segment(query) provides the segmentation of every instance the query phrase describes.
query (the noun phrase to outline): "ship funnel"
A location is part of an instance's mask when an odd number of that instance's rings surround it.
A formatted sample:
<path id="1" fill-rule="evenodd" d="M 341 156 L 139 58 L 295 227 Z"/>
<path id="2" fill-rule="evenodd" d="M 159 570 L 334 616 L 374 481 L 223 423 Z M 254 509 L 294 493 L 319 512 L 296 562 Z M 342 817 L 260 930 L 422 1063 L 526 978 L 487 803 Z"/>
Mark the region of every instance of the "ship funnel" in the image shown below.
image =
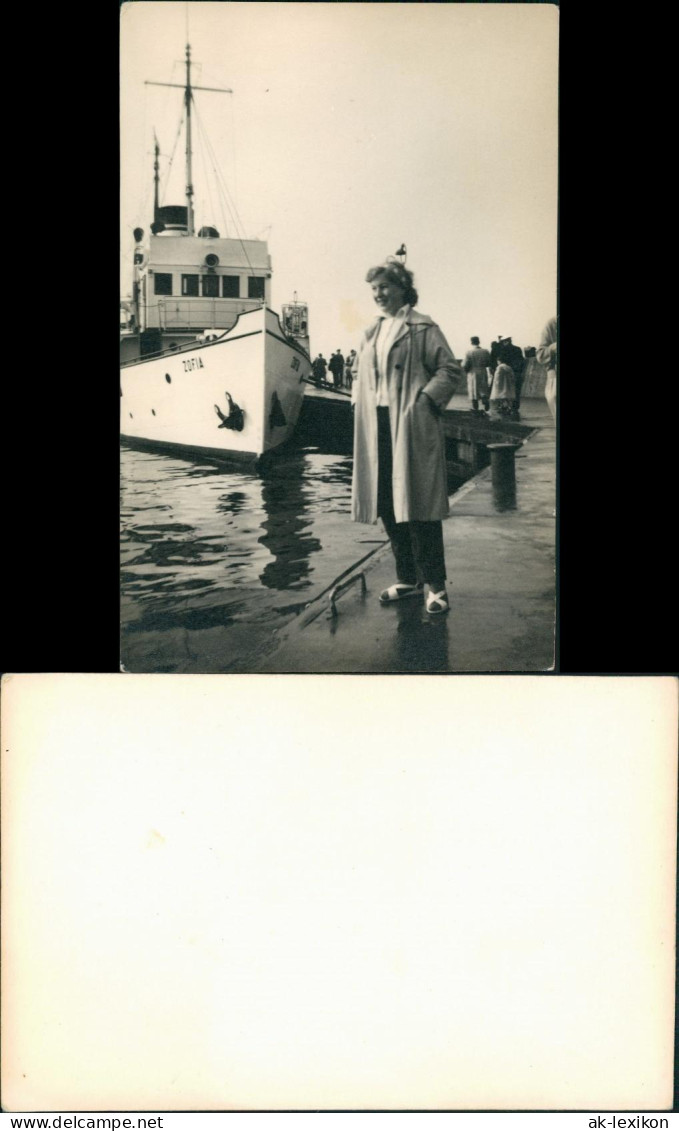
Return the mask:
<path id="1" fill-rule="evenodd" d="M 152 229 L 157 234 L 163 231 L 174 234 L 186 234 L 188 231 L 188 226 L 187 215 L 188 211 L 186 206 L 169 206 L 158 207 Z"/>

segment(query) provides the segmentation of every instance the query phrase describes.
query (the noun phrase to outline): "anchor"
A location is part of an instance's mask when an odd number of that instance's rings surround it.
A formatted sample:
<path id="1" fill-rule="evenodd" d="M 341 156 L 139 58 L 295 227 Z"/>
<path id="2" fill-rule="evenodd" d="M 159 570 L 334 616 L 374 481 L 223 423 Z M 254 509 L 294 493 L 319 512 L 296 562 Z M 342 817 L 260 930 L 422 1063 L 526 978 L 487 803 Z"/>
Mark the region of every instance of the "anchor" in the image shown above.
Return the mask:
<path id="1" fill-rule="evenodd" d="M 225 391 L 225 395 L 229 410 L 227 416 L 222 412 L 218 405 L 214 405 L 215 411 L 221 422 L 218 426 L 220 428 L 226 428 L 237 431 L 242 431 L 244 427 L 244 411 L 240 408 L 227 391 Z"/>

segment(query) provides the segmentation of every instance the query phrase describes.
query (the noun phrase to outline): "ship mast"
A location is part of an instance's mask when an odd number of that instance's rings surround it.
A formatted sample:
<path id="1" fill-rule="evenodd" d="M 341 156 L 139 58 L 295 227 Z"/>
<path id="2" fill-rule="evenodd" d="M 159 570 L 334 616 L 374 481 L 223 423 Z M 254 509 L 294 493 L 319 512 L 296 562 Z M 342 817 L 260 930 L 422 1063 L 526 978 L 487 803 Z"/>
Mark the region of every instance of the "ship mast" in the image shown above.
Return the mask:
<path id="1" fill-rule="evenodd" d="M 195 232 L 193 205 L 193 191 L 191 160 L 192 156 L 191 143 L 191 102 L 192 98 L 190 76 L 190 44 L 186 45 L 186 75 L 185 96 L 186 118 L 186 187 L 188 236 L 193 236 Z"/>
<path id="2" fill-rule="evenodd" d="M 154 130 L 154 210 L 153 214 L 154 224 L 158 221 L 159 198 L 159 156 L 160 150 L 158 141 Z"/>
<path id="3" fill-rule="evenodd" d="M 183 89 L 186 114 L 186 188 L 187 210 L 187 233 L 190 237 L 195 235 L 195 227 L 193 207 L 192 160 L 191 115 L 191 106 L 193 99 L 193 91 L 197 90 L 228 93 L 233 93 L 232 88 L 211 88 L 191 85 L 191 51 L 190 46 L 187 42 L 186 49 L 186 80 L 184 84 L 164 83 L 147 81 L 144 85 L 156 85 Z"/>

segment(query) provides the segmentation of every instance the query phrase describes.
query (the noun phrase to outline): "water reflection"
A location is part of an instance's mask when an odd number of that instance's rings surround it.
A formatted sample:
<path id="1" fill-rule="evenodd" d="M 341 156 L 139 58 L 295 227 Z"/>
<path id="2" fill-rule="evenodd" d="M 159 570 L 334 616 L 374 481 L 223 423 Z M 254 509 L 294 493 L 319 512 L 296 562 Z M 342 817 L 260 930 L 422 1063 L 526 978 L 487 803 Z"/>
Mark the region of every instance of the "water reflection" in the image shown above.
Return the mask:
<path id="1" fill-rule="evenodd" d="M 381 528 L 352 523 L 350 513 L 352 457 L 309 448 L 298 448 L 276 459 L 263 476 L 214 464 L 124 449 L 121 464 L 122 523 L 121 554 L 122 663 L 131 671 L 203 670 L 208 671 L 256 671 L 260 648 L 268 648 L 278 624 L 333 584 L 340 575 L 385 539 Z M 448 671 L 446 617 L 430 618 L 420 604 L 405 602 L 395 610 L 394 633 L 387 646 L 384 671 L 434 673 Z"/>
<path id="2" fill-rule="evenodd" d="M 398 619 L 395 641 L 396 650 L 394 671 L 409 673 L 446 673 L 448 669 L 448 635 L 445 615 L 434 616 L 427 614 L 423 606 L 418 602 L 404 602 L 395 609 Z"/>
<path id="3" fill-rule="evenodd" d="M 310 492 L 304 478 L 305 468 L 305 457 L 303 452 L 287 459 L 282 467 L 262 480 L 262 503 L 266 516 L 261 523 L 264 533 L 257 539 L 272 555 L 273 561 L 268 562 L 259 577 L 262 584 L 271 589 L 285 589 L 298 588 L 307 580 L 310 570 L 310 557 L 321 550 L 321 541 L 311 531 L 311 521 L 305 514 L 310 498 Z"/>
<path id="4" fill-rule="evenodd" d="M 121 464 L 121 579 L 123 632 L 219 626 L 233 619 L 264 619 L 272 613 L 300 609 L 309 598 L 304 591 L 330 583 L 343 566 L 342 555 L 348 565 L 356 556 L 352 531 L 347 539 L 351 458 L 320 453 L 315 449 L 300 449 L 276 460 L 265 476 L 225 467 L 123 448 Z M 327 549 L 341 538 L 342 545 L 336 556 Z M 291 603 L 291 591 L 299 596 Z"/>
<path id="5" fill-rule="evenodd" d="M 247 503 L 247 495 L 242 491 L 230 491 L 219 497 L 217 505 L 217 510 L 222 513 L 227 515 L 238 514 L 244 509 Z"/>

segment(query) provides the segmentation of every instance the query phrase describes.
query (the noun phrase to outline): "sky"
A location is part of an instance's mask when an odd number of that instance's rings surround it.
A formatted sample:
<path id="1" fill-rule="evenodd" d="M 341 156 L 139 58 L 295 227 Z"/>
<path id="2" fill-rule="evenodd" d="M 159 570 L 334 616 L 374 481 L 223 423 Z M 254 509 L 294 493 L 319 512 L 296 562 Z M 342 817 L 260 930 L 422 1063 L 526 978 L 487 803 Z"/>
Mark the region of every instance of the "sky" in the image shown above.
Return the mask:
<path id="1" fill-rule="evenodd" d="M 404 244 L 419 294 L 418 309 L 437 320 L 457 357 L 463 356 L 473 334 L 486 346 L 501 333 L 523 347 L 537 344 L 544 322 L 556 312 L 557 259 L 558 67 L 558 9 L 549 3 L 285 3 L 130 0 L 121 7 L 120 107 L 121 117 L 121 294 L 130 295 L 134 227 L 148 228 L 152 218 L 154 129 L 160 145 L 161 204 L 184 204 L 184 137 L 178 134 L 183 91 L 144 83 L 184 83 L 186 42 L 191 43 L 193 85 L 231 89 L 233 94 L 197 91 L 193 136 L 196 225 L 214 224 L 222 235 L 267 239 L 273 264 L 272 307 L 277 310 L 294 296 L 308 303 L 312 355 L 355 348 L 376 311 L 365 273 Z M 228 193 L 228 209 L 216 189 L 215 166 Z"/>

